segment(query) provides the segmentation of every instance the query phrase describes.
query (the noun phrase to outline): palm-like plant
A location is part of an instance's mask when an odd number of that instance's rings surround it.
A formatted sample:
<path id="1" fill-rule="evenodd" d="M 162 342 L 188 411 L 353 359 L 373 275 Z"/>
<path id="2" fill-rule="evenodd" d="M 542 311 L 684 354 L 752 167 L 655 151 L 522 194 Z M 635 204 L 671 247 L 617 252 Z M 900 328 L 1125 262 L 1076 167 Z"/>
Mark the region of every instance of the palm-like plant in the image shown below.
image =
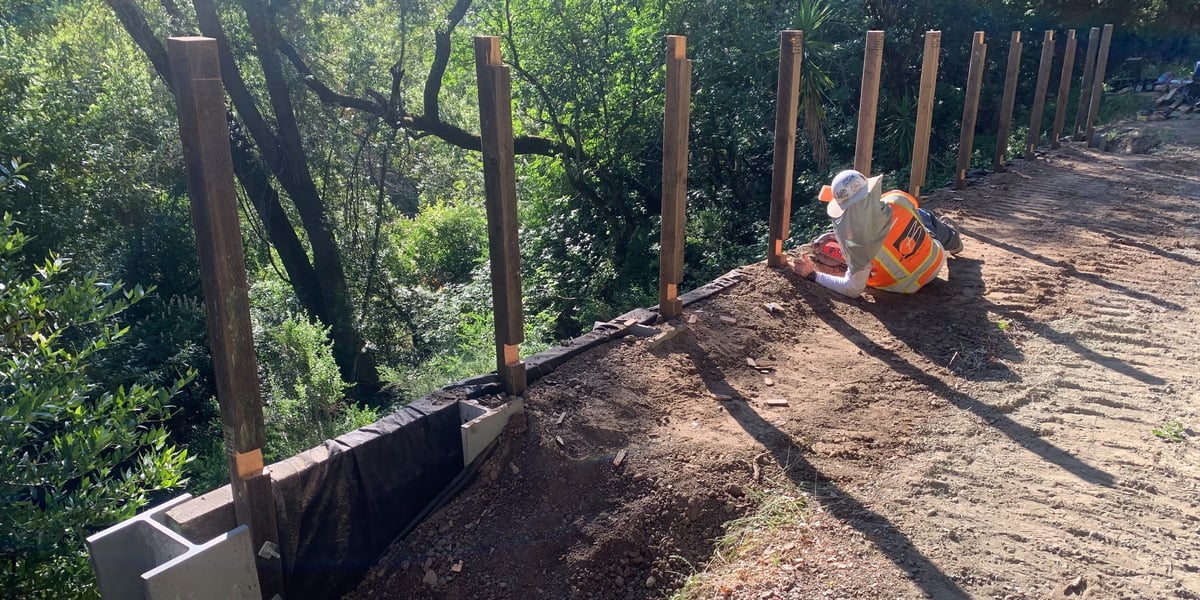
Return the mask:
<path id="1" fill-rule="evenodd" d="M 804 31 L 804 56 L 801 69 L 800 102 L 804 112 L 805 131 L 811 145 L 814 159 L 823 175 L 829 169 L 829 152 L 824 130 L 825 114 L 824 105 L 833 82 L 821 65 L 831 49 L 830 43 L 821 41 L 821 29 L 834 17 L 834 9 L 824 0 L 800 0 L 794 18 L 794 28 Z"/>

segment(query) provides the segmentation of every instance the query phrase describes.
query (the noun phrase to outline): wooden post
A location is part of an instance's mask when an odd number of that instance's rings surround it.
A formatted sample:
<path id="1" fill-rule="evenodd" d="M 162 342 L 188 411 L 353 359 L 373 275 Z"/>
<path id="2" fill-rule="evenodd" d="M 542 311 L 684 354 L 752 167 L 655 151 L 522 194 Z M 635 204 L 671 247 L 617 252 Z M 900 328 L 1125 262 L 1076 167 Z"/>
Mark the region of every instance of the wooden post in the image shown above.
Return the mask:
<path id="1" fill-rule="evenodd" d="M 884 32 L 880 30 L 872 30 L 867 32 L 864 56 L 856 146 L 854 164 L 854 169 L 869 177 L 871 167 L 878 99 L 884 37 Z"/>
<path id="2" fill-rule="evenodd" d="M 1065 123 L 1066 107 L 1068 100 L 1077 40 L 1075 30 L 1069 30 L 1064 55 L 1056 104 L 1055 117 L 1052 132 L 1051 148 L 1056 149 L 1060 148 L 1063 129 Z"/>
<path id="3" fill-rule="evenodd" d="M 1026 140 L 1025 157 L 1030 160 L 1034 158 L 1036 148 L 1040 141 L 1044 111 L 1045 98 L 1048 86 L 1054 51 L 1054 31 L 1048 29 L 1044 34 L 1042 50 L 1035 95 L 1033 101 L 1029 133 Z"/>
<path id="4" fill-rule="evenodd" d="M 785 264 L 782 245 L 788 234 L 792 198 L 794 154 L 796 139 L 803 32 L 794 30 L 781 31 L 777 91 L 777 99 L 772 177 L 771 202 L 767 259 L 768 266 L 777 267 Z"/>
<path id="5" fill-rule="evenodd" d="M 512 396 L 524 393 L 527 384 L 525 364 L 519 358 L 519 345 L 524 339 L 516 192 L 510 82 L 509 68 L 501 64 L 499 38 L 494 36 L 476 36 L 474 40 L 484 177 L 496 344 L 497 371 L 505 391 Z"/>
<path id="6" fill-rule="evenodd" d="M 279 557 L 274 496 L 269 473 L 264 468 L 262 449 L 265 439 L 262 405 L 247 293 L 248 288 L 229 140 L 224 93 L 220 74 L 217 44 L 213 38 L 193 37 L 168 38 L 168 55 L 173 75 L 178 117 L 199 260 L 213 368 L 237 522 L 249 527 L 256 558 L 256 566 L 264 599 L 283 593 L 284 588 Z"/>
<path id="7" fill-rule="evenodd" d="M 915 197 L 920 198 L 920 188 L 924 185 L 926 176 L 933 104 L 935 95 L 941 31 L 927 31 L 925 38 L 914 142 L 909 184 L 910 194 Z"/>
<path id="8" fill-rule="evenodd" d="M 672 35 L 667 37 L 666 86 L 664 117 L 660 255 L 660 292 L 659 313 L 664 320 L 679 316 L 682 312 L 682 304 L 678 297 L 678 285 L 682 282 L 686 211 L 685 198 L 687 183 L 688 151 L 688 127 L 690 112 L 691 61 L 686 58 L 686 37 Z"/>
<path id="9" fill-rule="evenodd" d="M 1073 140 L 1078 141 L 1083 141 L 1092 88 L 1092 83 L 1094 76 L 1094 68 L 1099 46 L 1101 34 L 1100 28 L 1094 27 L 1089 30 L 1088 48 L 1083 72 L 1079 99 L 1073 131 Z"/>
<path id="10" fill-rule="evenodd" d="M 1085 138 L 1089 147 L 1094 146 L 1095 124 L 1098 118 L 1108 55 L 1113 29 L 1113 24 L 1106 24 L 1103 28 L 1102 36 L 1096 62 L 1095 72 L 1092 83 L 1092 90 L 1088 114 Z"/>
<path id="11" fill-rule="evenodd" d="M 956 189 L 964 189 L 966 185 L 966 175 L 970 166 L 974 133 L 980 95 L 983 72 L 985 65 L 986 46 L 984 42 L 984 32 L 978 30 L 974 35 L 960 136 L 959 151 L 956 172 Z"/>
<path id="12" fill-rule="evenodd" d="M 1006 157 L 1011 129 L 1011 121 L 1019 72 L 1022 44 L 1020 31 L 1013 31 L 1011 34 L 1004 90 L 1002 98 L 993 168 L 997 172 L 1003 172 L 1007 169 L 1004 164 Z"/>

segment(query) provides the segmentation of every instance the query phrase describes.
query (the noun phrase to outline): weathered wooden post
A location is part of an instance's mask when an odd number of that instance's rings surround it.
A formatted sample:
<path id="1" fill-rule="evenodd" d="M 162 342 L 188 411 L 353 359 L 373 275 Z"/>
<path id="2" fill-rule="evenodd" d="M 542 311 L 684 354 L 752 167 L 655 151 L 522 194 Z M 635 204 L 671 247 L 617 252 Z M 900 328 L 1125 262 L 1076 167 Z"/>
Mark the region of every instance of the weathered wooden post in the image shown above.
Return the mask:
<path id="1" fill-rule="evenodd" d="M 1085 138 L 1089 147 L 1094 146 L 1095 124 L 1098 118 L 1108 55 L 1113 29 L 1112 23 L 1104 25 L 1096 63 L 1095 72 L 1092 83 L 1092 90 L 1086 128 Z"/>
<path id="2" fill-rule="evenodd" d="M 928 155 L 933 103 L 935 96 L 941 33 L 940 31 L 927 31 L 925 38 L 913 150 L 909 185 L 910 195 L 920 198 L 920 188 L 924 185 L 927 171 Z"/>
<path id="3" fill-rule="evenodd" d="M 1005 83 L 1002 98 L 993 168 L 997 172 L 1004 172 L 1006 168 L 1004 164 L 1006 158 L 1011 128 L 1011 121 L 1019 72 L 1022 44 L 1020 31 L 1011 32 Z"/>
<path id="4" fill-rule="evenodd" d="M 872 30 L 867 32 L 864 56 L 857 134 L 854 164 L 854 169 L 869 177 L 871 168 L 878 99 L 884 37 L 884 31 Z"/>
<path id="5" fill-rule="evenodd" d="M 1077 41 L 1075 30 L 1070 30 L 1067 38 L 1056 104 L 1055 117 L 1052 132 L 1051 148 L 1056 149 L 1060 148 L 1062 134 L 1065 121 L 1066 111 L 1069 94 L 1070 82 L 1073 72 L 1073 66 Z"/>
<path id="6" fill-rule="evenodd" d="M 1037 146 L 1040 141 L 1044 111 L 1045 99 L 1048 86 L 1054 51 L 1054 31 L 1046 30 L 1044 36 L 1036 88 L 1033 101 L 1029 131 L 1026 141 L 1025 154 L 1026 159 L 1033 160 Z"/>
<path id="7" fill-rule="evenodd" d="M 169 37 L 168 48 L 195 232 L 212 360 L 237 523 L 248 526 L 256 556 L 256 567 L 264 599 L 284 592 L 279 550 L 274 497 L 269 473 L 264 468 L 262 449 L 265 443 L 263 413 L 247 292 L 248 288 L 229 141 L 229 131 L 216 40 L 202 37 Z"/>
<path id="8" fill-rule="evenodd" d="M 984 42 L 984 32 L 978 30 L 974 35 L 962 121 L 957 164 L 955 189 L 964 189 L 966 185 L 966 175 L 970 166 L 975 126 L 981 89 L 982 78 L 985 65 L 986 46 Z"/>
<path id="9" fill-rule="evenodd" d="M 686 37 L 672 35 L 667 37 L 666 84 L 664 118 L 660 258 L 660 292 L 659 313 L 663 319 L 670 319 L 682 314 L 682 304 L 678 297 L 678 287 L 683 277 L 683 258 L 686 215 L 685 197 L 687 184 L 688 150 L 688 127 L 690 112 L 691 61 L 686 58 Z"/>
<path id="10" fill-rule="evenodd" d="M 772 176 L 771 203 L 767 260 L 768 266 L 776 267 L 784 265 L 783 242 L 788 236 L 793 184 L 793 175 L 799 96 L 800 73 L 802 57 L 803 31 L 785 30 L 780 33 L 780 51 L 778 73 L 776 114 Z"/>
<path id="11" fill-rule="evenodd" d="M 497 358 L 497 370 L 504 389 L 509 395 L 520 395 L 527 387 L 525 364 L 519 358 L 519 344 L 524 340 L 520 268 L 510 80 L 508 68 L 501 64 L 499 38 L 494 36 L 476 36 L 474 42 L 480 116 L 481 145 L 483 164 Z"/>
<path id="12" fill-rule="evenodd" d="M 1088 46 L 1082 78 L 1079 99 L 1073 131 L 1073 140 L 1078 141 L 1083 140 L 1086 127 L 1087 114 L 1090 106 L 1090 101 L 1095 70 L 1095 63 L 1098 52 L 1101 34 L 1100 28 L 1092 27 L 1089 31 Z"/>

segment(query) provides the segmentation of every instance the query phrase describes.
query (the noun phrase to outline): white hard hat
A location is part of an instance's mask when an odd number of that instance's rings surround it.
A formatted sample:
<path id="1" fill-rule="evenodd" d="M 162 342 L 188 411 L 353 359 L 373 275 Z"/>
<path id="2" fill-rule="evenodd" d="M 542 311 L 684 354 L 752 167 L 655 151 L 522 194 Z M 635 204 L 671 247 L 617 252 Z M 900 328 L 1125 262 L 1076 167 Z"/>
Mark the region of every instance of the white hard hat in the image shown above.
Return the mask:
<path id="1" fill-rule="evenodd" d="M 881 175 L 868 179 L 861 173 L 855 170 L 844 170 L 837 174 L 830 185 L 823 186 L 819 196 L 820 201 L 827 202 L 827 213 L 830 218 L 836 219 L 841 217 L 846 208 L 871 194 L 878 194 Z"/>

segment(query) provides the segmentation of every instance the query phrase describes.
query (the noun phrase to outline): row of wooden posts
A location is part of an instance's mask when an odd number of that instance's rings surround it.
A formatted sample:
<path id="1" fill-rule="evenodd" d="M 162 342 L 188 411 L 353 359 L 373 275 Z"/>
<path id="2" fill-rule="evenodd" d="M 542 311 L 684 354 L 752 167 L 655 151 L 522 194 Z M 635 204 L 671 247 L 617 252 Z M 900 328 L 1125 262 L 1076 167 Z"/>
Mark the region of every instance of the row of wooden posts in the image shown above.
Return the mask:
<path id="1" fill-rule="evenodd" d="M 250 323 L 245 270 L 216 41 L 208 37 L 171 38 L 168 44 L 198 249 L 217 388 L 237 521 L 250 527 L 265 599 L 283 591 L 274 508 L 269 472 L 264 469 L 262 449 L 265 440 L 261 399 Z M 512 396 L 523 393 L 527 385 L 525 366 L 519 355 L 523 324 L 509 68 L 502 64 L 498 37 L 480 36 L 474 39 L 495 323 L 497 371 L 504 390 Z M 683 272 L 691 69 L 684 36 L 667 36 L 664 122 L 659 314 L 666 320 L 682 313 L 679 291 Z M 784 265 L 783 242 L 788 238 L 803 40 L 802 31 L 781 31 L 768 258 L 770 266 Z M 867 32 L 854 169 L 870 174 L 884 31 Z M 926 33 L 910 185 L 911 194 L 918 195 L 924 182 L 941 32 Z M 1074 139 L 1092 138 L 1113 26 L 1091 29 Z M 970 158 L 986 48 L 982 32 L 975 33 L 962 123 L 956 183 L 963 188 Z M 1021 48 L 1019 31 L 1012 34 L 994 167 L 1002 170 L 1010 126 Z M 1053 54 L 1053 31 L 1046 31 L 1025 156 L 1031 157 L 1040 139 L 1042 114 Z M 1051 144 L 1057 148 L 1064 121 L 1075 50 L 1074 31 L 1068 33 Z"/>

